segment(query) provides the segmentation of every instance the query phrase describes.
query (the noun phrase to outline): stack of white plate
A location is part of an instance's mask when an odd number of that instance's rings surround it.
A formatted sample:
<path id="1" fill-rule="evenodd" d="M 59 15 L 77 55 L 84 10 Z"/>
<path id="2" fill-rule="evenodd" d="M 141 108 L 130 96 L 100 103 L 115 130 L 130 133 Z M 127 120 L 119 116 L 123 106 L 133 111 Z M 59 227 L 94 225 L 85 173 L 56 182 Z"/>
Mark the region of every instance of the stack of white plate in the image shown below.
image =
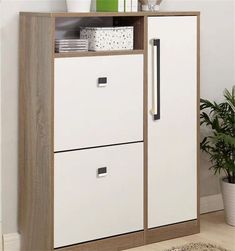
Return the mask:
<path id="1" fill-rule="evenodd" d="M 56 39 L 55 44 L 55 51 L 59 53 L 62 52 L 71 52 L 84 51 L 88 51 L 88 40 L 86 39 Z"/>

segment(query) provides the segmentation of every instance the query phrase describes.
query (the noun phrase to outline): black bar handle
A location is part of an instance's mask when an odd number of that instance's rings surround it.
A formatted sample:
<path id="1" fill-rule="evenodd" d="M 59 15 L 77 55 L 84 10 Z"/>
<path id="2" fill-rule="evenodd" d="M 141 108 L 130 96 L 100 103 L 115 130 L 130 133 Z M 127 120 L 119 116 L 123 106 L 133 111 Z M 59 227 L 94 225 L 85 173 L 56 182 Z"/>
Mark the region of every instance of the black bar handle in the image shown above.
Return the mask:
<path id="1" fill-rule="evenodd" d="M 160 39 L 153 39 L 153 46 L 156 47 L 156 55 L 154 55 L 156 58 L 156 65 L 154 65 L 155 69 L 152 69 L 157 72 L 153 74 L 156 74 L 154 81 L 158 82 L 153 84 L 156 86 L 153 88 L 154 93 L 153 96 L 154 101 L 153 102 L 153 108 L 152 112 L 154 120 L 160 120 L 161 116 L 161 105 L 160 86 L 160 80 L 161 82 L 160 73 L 161 73 L 160 60 L 161 56 Z"/>

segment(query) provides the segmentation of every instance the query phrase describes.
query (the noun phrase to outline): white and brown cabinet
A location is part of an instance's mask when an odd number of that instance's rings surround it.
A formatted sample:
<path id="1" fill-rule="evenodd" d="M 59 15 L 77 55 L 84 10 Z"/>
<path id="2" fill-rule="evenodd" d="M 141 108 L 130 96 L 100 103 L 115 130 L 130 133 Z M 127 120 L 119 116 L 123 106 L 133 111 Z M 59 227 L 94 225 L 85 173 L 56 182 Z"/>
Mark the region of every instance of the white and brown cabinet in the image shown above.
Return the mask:
<path id="1" fill-rule="evenodd" d="M 198 203 L 198 169 L 199 61 L 199 12 L 169 12 L 147 13 L 20 13 L 20 143 L 19 164 L 20 182 L 19 225 L 22 251 L 51 251 L 55 249 L 71 251 L 116 251 L 176 237 L 199 232 Z M 125 51 L 83 52 L 55 53 L 54 42 L 61 34 L 74 33 L 77 27 L 92 22 L 101 25 L 134 26 L 134 49 Z M 61 31 L 63 22 L 65 29 Z"/>

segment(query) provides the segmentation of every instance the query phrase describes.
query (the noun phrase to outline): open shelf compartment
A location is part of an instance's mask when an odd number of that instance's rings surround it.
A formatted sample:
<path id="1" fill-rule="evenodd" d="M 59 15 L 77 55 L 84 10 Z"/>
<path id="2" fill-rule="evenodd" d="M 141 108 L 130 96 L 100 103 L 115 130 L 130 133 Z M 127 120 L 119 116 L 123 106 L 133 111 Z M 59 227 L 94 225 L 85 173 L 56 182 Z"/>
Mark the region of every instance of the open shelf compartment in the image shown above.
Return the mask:
<path id="1" fill-rule="evenodd" d="M 144 54 L 144 16 L 115 16 L 113 17 L 107 16 L 103 17 L 55 17 L 55 39 L 67 39 L 71 38 L 80 39 L 80 27 L 114 27 L 133 26 L 133 32 L 134 30 L 133 39 L 133 50 L 118 50 L 96 51 L 86 51 L 64 52 L 55 52 L 55 57 L 65 57 L 88 56 L 115 55 L 138 54 Z"/>

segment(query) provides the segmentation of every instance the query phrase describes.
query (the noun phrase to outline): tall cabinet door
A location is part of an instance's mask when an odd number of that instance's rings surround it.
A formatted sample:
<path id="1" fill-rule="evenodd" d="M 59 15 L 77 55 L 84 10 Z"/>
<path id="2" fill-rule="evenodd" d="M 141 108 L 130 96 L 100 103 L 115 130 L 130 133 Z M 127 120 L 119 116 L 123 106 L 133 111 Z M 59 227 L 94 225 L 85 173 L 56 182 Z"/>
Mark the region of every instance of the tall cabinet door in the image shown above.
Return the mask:
<path id="1" fill-rule="evenodd" d="M 195 219 L 197 218 L 197 17 L 148 17 L 148 112 L 149 110 L 148 119 L 148 227 L 153 228 Z"/>

